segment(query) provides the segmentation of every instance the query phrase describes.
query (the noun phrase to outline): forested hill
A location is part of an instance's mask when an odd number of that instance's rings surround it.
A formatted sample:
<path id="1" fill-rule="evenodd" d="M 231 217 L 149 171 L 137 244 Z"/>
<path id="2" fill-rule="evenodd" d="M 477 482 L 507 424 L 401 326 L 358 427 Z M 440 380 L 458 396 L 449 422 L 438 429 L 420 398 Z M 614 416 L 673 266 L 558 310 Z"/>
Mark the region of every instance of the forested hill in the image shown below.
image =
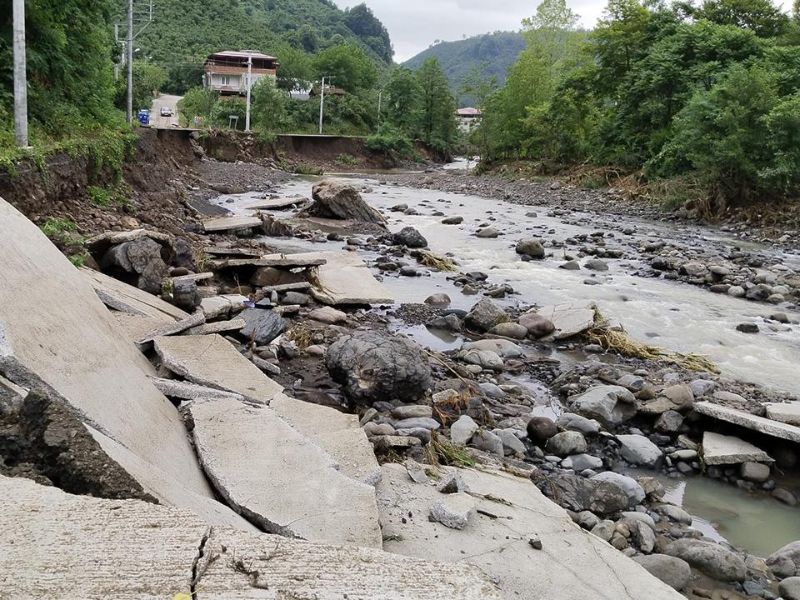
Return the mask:
<path id="1" fill-rule="evenodd" d="M 506 79 L 509 67 L 515 62 L 526 45 L 521 33 L 511 32 L 496 32 L 456 41 L 438 43 L 405 62 L 404 66 L 416 70 L 427 58 L 437 58 L 445 73 L 454 92 L 458 93 L 464 79 L 476 68 L 480 70 L 482 78 L 487 79 L 495 76 L 498 84 L 502 84 Z"/>
<path id="2" fill-rule="evenodd" d="M 155 20 L 136 41 L 142 56 L 162 65 L 172 65 L 197 62 L 211 52 L 226 49 L 251 49 L 278 54 L 279 49 L 287 47 L 312 54 L 331 46 L 349 42 L 358 44 L 375 58 L 389 64 L 392 58 L 391 42 L 387 30 L 365 5 L 361 5 L 342 11 L 330 0 L 156 0 L 155 5 Z"/>

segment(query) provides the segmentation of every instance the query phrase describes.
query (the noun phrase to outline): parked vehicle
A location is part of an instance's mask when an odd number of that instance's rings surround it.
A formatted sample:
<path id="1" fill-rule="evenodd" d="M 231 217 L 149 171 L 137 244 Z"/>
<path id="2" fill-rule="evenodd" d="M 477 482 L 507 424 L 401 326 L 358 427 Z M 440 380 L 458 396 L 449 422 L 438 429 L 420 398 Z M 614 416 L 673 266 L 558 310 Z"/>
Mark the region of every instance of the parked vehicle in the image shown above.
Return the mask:
<path id="1" fill-rule="evenodd" d="M 162 106 L 160 110 L 160 115 L 163 117 L 172 117 L 173 115 L 173 111 L 170 107 L 166 106 Z"/>
<path id="2" fill-rule="evenodd" d="M 144 126 L 148 126 L 150 122 L 150 111 L 147 109 L 140 109 L 137 114 L 137 118 L 140 124 Z"/>

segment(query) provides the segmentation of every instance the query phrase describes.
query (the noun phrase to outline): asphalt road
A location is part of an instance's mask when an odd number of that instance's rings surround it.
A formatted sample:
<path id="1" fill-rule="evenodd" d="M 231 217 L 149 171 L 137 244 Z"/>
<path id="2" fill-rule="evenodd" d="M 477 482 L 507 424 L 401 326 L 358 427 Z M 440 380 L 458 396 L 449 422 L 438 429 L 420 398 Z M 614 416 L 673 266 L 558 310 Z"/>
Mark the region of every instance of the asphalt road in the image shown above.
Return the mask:
<path id="1" fill-rule="evenodd" d="M 162 128 L 178 127 L 177 103 L 183 97 L 179 96 L 162 94 L 154 100 L 151 110 L 151 118 L 150 123 L 151 127 Z M 162 106 L 172 108 L 173 117 L 162 117 L 160 113 Z"/>

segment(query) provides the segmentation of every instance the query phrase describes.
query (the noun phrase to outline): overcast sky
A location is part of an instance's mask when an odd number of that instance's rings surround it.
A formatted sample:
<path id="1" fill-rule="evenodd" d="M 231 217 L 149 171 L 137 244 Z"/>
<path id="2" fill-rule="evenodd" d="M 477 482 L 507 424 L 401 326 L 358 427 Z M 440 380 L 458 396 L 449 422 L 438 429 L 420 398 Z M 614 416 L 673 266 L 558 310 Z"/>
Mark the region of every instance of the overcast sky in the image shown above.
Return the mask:
<path id="1" fill-rule="evenodd" d="M 403 62 L 430 46 L 435 40 L 450 41 L 461 39 L 463 35 L 471 36 L 501 30 L 519 30 L 523 18 L 534 15 L 538 4 L 537 0 L 335 0 L 342 9 L 365 2 L 385 25 L 389 31 L 395 51 L 395 61 Z M 581 21 L 584 26 L 593 26 L 606 4 L 605 0 L 567 0 L 568 6 L 582 17 Z"/>

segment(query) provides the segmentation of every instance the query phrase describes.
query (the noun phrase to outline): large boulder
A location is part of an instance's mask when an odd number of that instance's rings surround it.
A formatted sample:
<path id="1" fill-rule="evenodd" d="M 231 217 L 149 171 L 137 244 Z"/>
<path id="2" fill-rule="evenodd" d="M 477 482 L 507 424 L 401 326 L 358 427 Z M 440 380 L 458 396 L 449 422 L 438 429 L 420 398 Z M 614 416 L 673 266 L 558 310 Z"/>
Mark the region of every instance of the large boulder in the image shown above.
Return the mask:
<path id="1" fill-rule="evenodd" d="M 663 458 L 663 453 L 654 443 L 642 435 L 630 434 L 628 435 L 620 435 L 616 438 L 622 446 L 620 452 L 623 459 L 632 464 L 637 465 L 641 465 L 653 468 L 657 466 Z"/>
<path id="2" fill-rule="evenodd" d="M 412 227 L 404 227 L 402 230 L 392 235 L 392 244 L 400 246 L 405 246 L 409 248 L 424 248 L 429 244 L 423 235 L 416 229 Z"/>
<path id="3" fill-rule="evenodd" d="M 800 576 L 800 540 L 788 544 L 778 550 L 767 558 L 767 564 L 772 570 L 774 574 L 780 578 L 784 578 L 796 576 Z"/>
<path id="4" fill-rule="evenodd" d="M 632 508 L 644 501 L 646 494 L 642 486 L 634 479 L 628 476 L 611 471 L 607 471 L 593 476 L 591 479 L 595 481 L 608 483 L 615 486 L 624 492 L 627 498 L 629 507 Z"/>
<path id="5" fill-rule="evenodd" d="M 662 554 L 654 554 L 647 556 L 637 556 L 632 559 L 642 566 L 651 574 L 663 582 L 677 590 L 682 590 L 687 586 L 691 578 L 691 568 L 687 562 L 679 558 Z"/>
<path id="6" fill-rule="evenodd" d="M 522 240 L 517 243 L 515 249 L 517 254 L 533 259 L 541 259 L 545 257 L 545 249 L 542 243 L 539 239 L 528 239 L 526 240 Z"/>
<path id="7" fill-rule="evenodd" d="M 368 205 L 354 186 L 336 181 L 326 180 L 315 185 L 312 190 L 313 203 L 303 214 L 309 216 L 356 221 L 384 225 L 385 221 L 380 212 Z"/>
<path id="8" fill-rule="evenodd" d="M 129 241 L 111 247 L 105 252 L 99 264 L 103 270 L 126 281 L 150 293 L 157 294 L 161 293 L 162 281 L 167 276 L 168 268 L 164 258 L 164 246 L 150 237 L 142 236 L 137 239 Z"/>
<path id="9" fill-rule="evenodd" d="M 714 542 L 695 539 L 683 538 L 670 543 L 665 550 L 666 554 L 677 557 L 685 561 L 695 568 L 712 578 L 720 581 L 733 582 L 740 582 L 745 580 L 747 570 L 744 560 L 735 553 Z"/>
<path id="10" fill-rule="evenodd" d="M 413 402 L 425 393 L 431 384 L 431 371 L 427 360 L 419 346 L 402 337 L 385 335 L 373 332 L 364 332 L 340 336 L 329 348 L 326 358 L 326 366 L 333 379 L 343 385 L 348 398 L 353 401 L 370 404 L 376 401 L 400 400 L 404 402 Z"/>
<path id="11" fill-rule="evenodd" d="M 487 332 L 495 326 L 501 323 L 509 321 L 509 317 L 505 311 L 487 298 L 482 300 L 473 306 L 471 310 L 466 316 L 465 320 L 467 325 L 474 329 L 483 332 Z"/>
<path id="12" fill-rule="evenodd" d="M 608 425 L 620 424 L 633 418 L 637 413 L 636 399 L 632 393 L 624 387 L 611 385 L 595 386 L 580 395 L 574 397 L 569 400 L 571 408 L 578 413 L 589 418 L 597 419 Z"/>
<path id="13" fill-rule="evenodd" d="M 279 315 L 271 310 L 256 308 L 250 308 L 241 312 L 239 317 L 245 320 L 245 326 L 241 331 L 241 335 L 251 340 L 255 341 L 258 346 L 267 345 L 280 335 L 285 330 L 285 320 Z"/>
<path id="14" fill-rule="evenodd" d="M 585 453 L 587 449 L 587 443 L 582 433 L 575 431 L 565 431 L 556 434 L 547 441 L 546 446 L 547 451 L 560 456 L 566 456 Z"/>
<path id="15" fill-rule="evenodd" d="M 562 473 L 545 480 L 540 486 L 541 491 L 559 505 L 572 511 L 579 512 L 587 510 L 598 515 L 612 514 L 626 509 L 629 505 L 628 498 L 623 490 L 617 486 L 607 482 L 589 479 L 568 473 Z"/>

